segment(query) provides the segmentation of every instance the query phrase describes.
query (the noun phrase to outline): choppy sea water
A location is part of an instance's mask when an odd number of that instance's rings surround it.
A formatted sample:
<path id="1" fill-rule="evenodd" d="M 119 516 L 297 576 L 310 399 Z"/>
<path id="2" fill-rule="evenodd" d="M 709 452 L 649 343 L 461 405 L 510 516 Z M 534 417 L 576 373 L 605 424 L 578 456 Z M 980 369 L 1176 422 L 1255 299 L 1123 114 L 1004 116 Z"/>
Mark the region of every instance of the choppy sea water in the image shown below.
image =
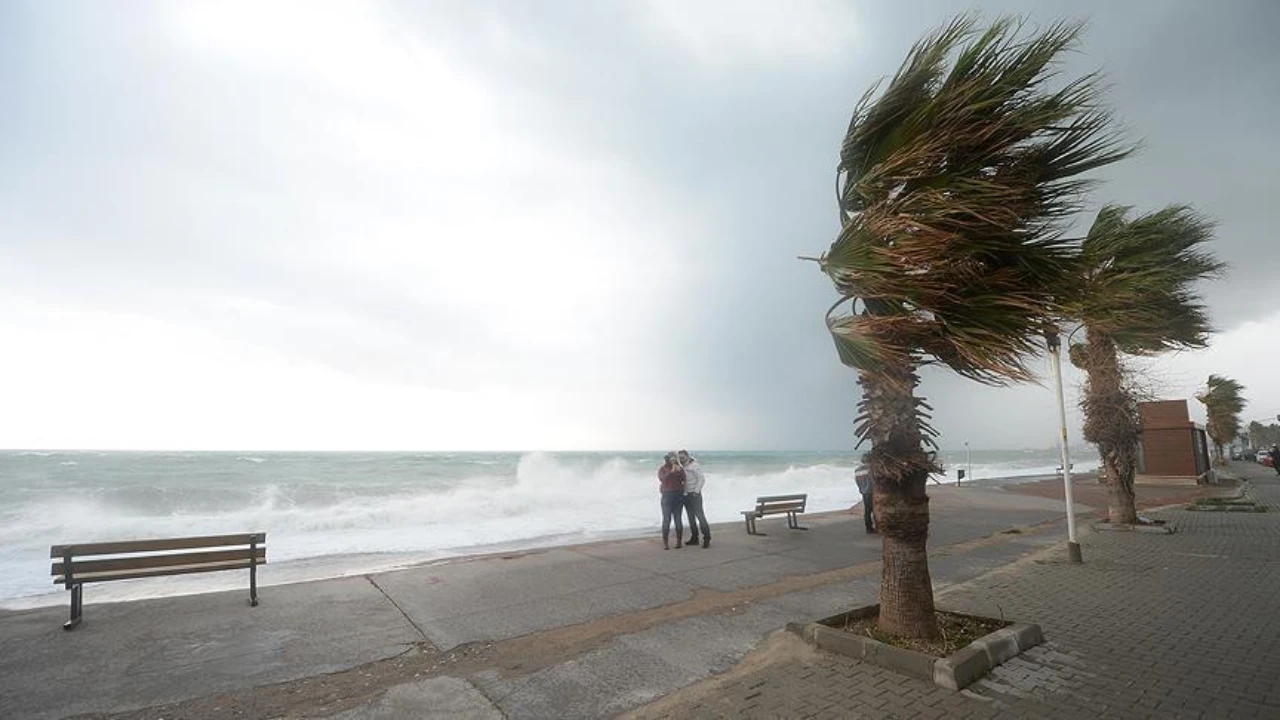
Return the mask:
<path id="1" fill-rule="evenodd" d="M 563 544 L 654 532 L 660 521 L 655 473 L 662 453 L 247 453 L 40 451 L 0 451 L 0 607 L 27 607 L 65 601 L 49 574 L 49 548 L 52 544 L 259 531 L 268 533 L 269 563 L 260 574 L 263 585 L 352 574 L 496 550 Z M 707 477 L 706 510 L 711 522 L 736 521 L 757 495 L 807 492 L 811 511 L 846 509 L 859 501 L 852 475 L 860 452 L 697 452 Z M 232 572 L 111 583 L 89 588 L 95 602 L 246 586 L 245 574 Z M 972 476 L 979 479 L 1052 475 L 1059 464 L 1055 451 L 973 451 Z M 948 472 L 939 481 L 954 482 L 956 470 L 967 467 L 964 451 L 940 456 Z M 1093 469 L 1097 462 L 1075 460 L 1076 471 Z"/>

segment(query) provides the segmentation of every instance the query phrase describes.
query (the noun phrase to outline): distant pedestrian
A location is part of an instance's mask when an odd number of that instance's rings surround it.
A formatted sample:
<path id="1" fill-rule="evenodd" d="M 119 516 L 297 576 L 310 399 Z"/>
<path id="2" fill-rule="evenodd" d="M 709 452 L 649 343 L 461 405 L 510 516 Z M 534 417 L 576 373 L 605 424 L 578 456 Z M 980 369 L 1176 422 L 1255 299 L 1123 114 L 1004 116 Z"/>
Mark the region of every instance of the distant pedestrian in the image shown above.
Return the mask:
<path id="1" fill-rule="evenodd" d="M 684 506 L 687 513 L 691 533 L 687 544 L 697 546 L 699 541 L 699 530 L 701 531 L 702 547 L 708 549 L 711 539 L 709 525 L 704 511 L 703 492 L 705 479 L 697 459 L 689 455 L 688 450 L 680 450 L 677 459 L 685 474 L 685 483 Z"/>
<path id="2" fill-rule="evenodd" d="M 658 472 L 660 485 L 662 516 L 662 533 L 664 549 L 669 549 L 669 534 L 672 521 L 674 519 L 677 549 L 682 547 L 683 528 L 682 517 L 684 487 L 686 478 L 685 473 L 678 463 L 676 453 L 668 453 L 664 458 L 664 463 Z"/>
<path id="3" fill-rule="evenodd" d="M 874 518 L 873 497 L 874 483 L 869 469 L 866 464 L 867 456 L 864 455 L 861 462 L 855 470 L 855 481 L 862 498 L 863 511 L 866 534 L 874 534 L 878 532 Z"/>
<path id="4" fill-rule="evenodd" d="M 1273 444 L 1269 452 L 1272 462 L 1272 466 L 1278 475 L 1280 475 L 1280 446 Z"/>

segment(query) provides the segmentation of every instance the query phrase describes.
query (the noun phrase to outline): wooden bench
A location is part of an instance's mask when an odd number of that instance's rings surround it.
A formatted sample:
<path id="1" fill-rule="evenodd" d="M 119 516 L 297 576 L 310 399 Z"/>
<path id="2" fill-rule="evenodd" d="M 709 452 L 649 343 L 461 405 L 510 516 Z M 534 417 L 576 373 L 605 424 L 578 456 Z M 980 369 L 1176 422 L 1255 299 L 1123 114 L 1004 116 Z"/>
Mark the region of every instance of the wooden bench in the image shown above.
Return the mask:
<path id="1" fill-rule="evenodd" d="M 65 630 L 72 630 L 80 623 L 82 615 L 82 586 L 87 583 L 227 570 L 248 569 L 250 586 L 250 605 L 257 606 L 256 579 L 257 566 L 266 563 L 265 533 L 241 534 L 52 546 L 50 557 L 56 560 L 52 565 L 53 581 L 71 591 L 70 619 L 63 626 Z M 195 552 L 173 552 L 199 550 Z"/>
<path id="2" fill-rule="evenodd" d="M 809 530 L 798 524 L 798 515 L 805 512 L 807 500 L 807 494 L 796 494 L 792 495 L 766 496 L 757 498 L 756 507 L 752 510 L 742 511 L 748 534 L 753 535 L 766 535 L 756 530 L 756 519 L 767 516 L 785 514 L 788 521 L 788 528 L 796 530 Z"/>

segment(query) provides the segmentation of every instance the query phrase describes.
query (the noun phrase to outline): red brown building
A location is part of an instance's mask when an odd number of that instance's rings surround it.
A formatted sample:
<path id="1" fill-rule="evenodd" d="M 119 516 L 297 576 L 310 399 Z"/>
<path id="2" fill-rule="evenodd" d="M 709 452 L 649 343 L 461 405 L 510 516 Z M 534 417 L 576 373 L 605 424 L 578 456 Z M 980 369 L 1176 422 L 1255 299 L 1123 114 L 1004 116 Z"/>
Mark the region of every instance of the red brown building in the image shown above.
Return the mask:
<path id="1" fill-rule="evenodd" d="M 1141 425 L 1140 438 L 1139 473 L 1146 476 L 1163 478 L 1181 478 L 1201 483 L 1212 482 L 1212 478 L 1207 439 L 1204 429 L 1191 421 L 1186 400 L 1172 400 L 1140 403 L 1138 407 Z"/>

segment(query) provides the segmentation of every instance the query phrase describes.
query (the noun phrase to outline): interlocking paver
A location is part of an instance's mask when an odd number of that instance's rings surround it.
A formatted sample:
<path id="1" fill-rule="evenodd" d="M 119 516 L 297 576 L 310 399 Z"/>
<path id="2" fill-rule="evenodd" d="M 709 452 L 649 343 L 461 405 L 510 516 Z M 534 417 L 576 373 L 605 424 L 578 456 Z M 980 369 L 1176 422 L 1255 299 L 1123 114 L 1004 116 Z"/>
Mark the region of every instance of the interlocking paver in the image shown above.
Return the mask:
<path id="1" fill-rule="evenodd" d="M 791 660 L 768 665 L 720 689 L 714 702 L 672 713 L 681 717 L 703 717 L 701 709 L 735 707 L 746 717 L 797 717 L 797 708 L 821 707 L 813 717 L 1006 717 L 1119 718 L 1280 717 L 1280 695 L 1273 680 L 1280 657 L 1280 512 L 1258 513 L 1190 512 L 1178 509 L 1146 514 L 1164 518 L 1178 527 L 1176 534 L 1094 533 L 1082 536 L 1085 565 L 1066 564 L 1064 552 L 1050 552 L 1032 562 L 1017 563 L 939 593 L 939 605 L 948 609 L 1036 621 L 1044 628 L 1047 643 L 1000 667 L 961 694 L 837 655 L 821 653 L 806 661 Z M 1280 511 L 1280 481 L 1268 469 L 1247 469 L 1250 497 Z"/>

